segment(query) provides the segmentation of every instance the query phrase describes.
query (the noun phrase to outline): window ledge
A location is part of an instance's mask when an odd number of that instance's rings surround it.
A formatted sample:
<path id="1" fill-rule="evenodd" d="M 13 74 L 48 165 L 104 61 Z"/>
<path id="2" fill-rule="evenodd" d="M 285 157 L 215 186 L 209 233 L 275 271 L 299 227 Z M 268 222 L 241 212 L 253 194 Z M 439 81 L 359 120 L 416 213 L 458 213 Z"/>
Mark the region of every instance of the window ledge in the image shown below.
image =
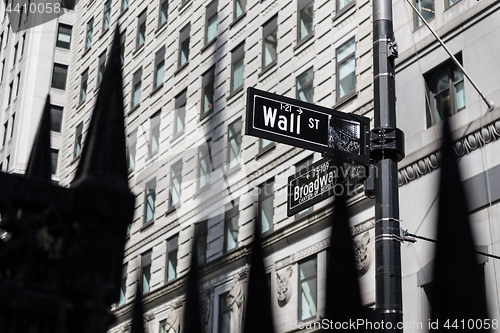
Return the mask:
<path id="1" fill-rule="evenodd" d="M 91 46 L 84 50 L 84 51 L 81 57 L 82 58 L 86 56 L 92 48 L 92 44 Z"/>
<path id="2" fill-rule="evenodd" d="M 184 135 L 184 130 L 182 130 L 182 131 L 176 134 L 174 134 L 170 142 L 171 142 L 173 145 L 175 140 L 176 141 Z"/>
<path id="3" fill-rule="evenodd" d="M 140 107 L 140 103 L 138 103 L 135 107 L 131 107 L 131 108 L 127 114 L 128 115 L 129 115 L 134 112 L 134 111 Z"/>
<path id="4" fill-rule="evenodd" d="M 193 198 L 196 198 L 208 192 L 211 187 L 209 183 L 202 188 L 197 188 L 196 192 L 194 193 Z M 197 185 L 198 187 L 198 184 Z"/>
<path id="5" fill-rule="evenodd" d="M 182 0 L 181 1 L 181 5 L 178 11 L 179 14 L 183 14 L 184 12 L 189 6 L 192 2 L 194 0 L 188 0 L 183 4 L 182 5 Z"/>
<path id="6" fill-rule="evenodd" d="M 200 114 L 200 122 L 208 118 L 212 115 L 214 110 L 214 106 L 206 112 L 202 114 Z"/>
<path id="7" fill-rule="evenodd" d="M 299 52 L 303 50 L 313 43 L 307 43 L 312 40 L 313 40 L 315 35 L 315 31 L 313 31 L 306 37 L 301 40 L 302 41 L 297 42 L 297 44 L 293 49 L 294 53 L 297 49 L 301 49 L 300 50 Z M 305 47 L 301 48 L 303 46 Z M 305 46 L 303 45 L 307 45 Z"/>
<path id="8" fill-rule="evenodd" d="M 175 76 L 179 73 L 185 68 L 189 65 L 189 61 L 188 61 L 181 66 L 174 72 L 174 76 Z"/>
<path id="9" fill-rule="evenodd" d="M 152 92 L 151 92 L 149 96 L 151 97 L 163 87 L 163 83 L 162 83 L 155 88 L 154 87 Z"/>
<path id="10" fill-rule="evenodd" d="M 84 100 L 83 102 L 79 102 L 79 103 L 76 108 L 76 111 L 77 113 L 82 110 L 85 104 L 86 104 Z"/>
<path id="11" fill-rule="evenodd" d="M 338 101 L 333 107 L 333 109 L 338 109 L 348 104 L 357 98 L 358 92 L 356 91 L 354 91 L 349 94 L 345 96 L 338 100 Z"/>
<path id="12" fill-rule="evenodd" d="M 263 76 L 271 73 L 277 69 L 277 60 L 275 60 L 265 68 L 258 74 L 258 78 L 260 79 Z"/>
<path id="13" fill-rule="evenodd" d="M 128 5 L 127 8 L 126 8 L 120 12 L 118 19 L 119 21 L 121 18 L 124 14 L 125 13 L 128 11 L 129 7 Z"/>
<path id="14" fill-rule="evenodd" d="M 202 53 L 217 41 L 217 37 L 214 38 L 208 43 L 204 46 L 202 48 L 200 52 Z"/>
<path id="15" fill-rule="evenodd" d="M 230 29 L 245 17 L 247 13 L 247 11 L 245 11 L 245 12 L 241 14 L 238 18 L 234 19 L 233 22 L 230 23 L 229 26 Z"/>
<path id="16" fill-rule="evenodd" d="M 264 148 L 256 154 L 255 158 L 258 159 L 262 158 L 265 155 L 276 148 L 276 142 L 274 142 L 268 145 L 268 146 Z"/>
<path id="17" fill-rule="evenodd" d="M 167 213 L 166 211 L 165 216 L 167 216 L 178 209 L 180 207 L 180 203 L 178 204 L 177 204 L 168 208 Z M 170 201 L 170 198 L 169 199 Z"/>
<path id="18" fill-rule="evenodd" d="M 133 56 L 134 58 L 139 54 L 145 49 L 144 44 L 145 46 L 145 41 L 141 46 L 137 47 L 136 48 L 133 53 Z"/>
<path id="19" fill-rule="evenodd" d="M 167 20 L 163 23 L 160 25 L 159 24 L 155 30 L 155 35 L 157 35 L 163 31 L 167 25 L 168 23 L 168 17 Z"/>
<path id="20" fill-rule="evenodd" d="M 143 225 L 140 229 L 140 232 L 142 232 L 146 229 L 153 225 L 155 221 L 154 217 L 152 220 L 144 224 Z"/>
<path id="21" fill-rule="evenodd" d="M 333 21 L 336 21 L 339 17 L 343 16 L 344 13 L 348 12 L 351 8 L 355 7 L 356 3 L 356 1 L 354 0 L 352 2 L 342 9 L 340 11 L 336 12 L 335 16 L 333 17 Z"/>
<path id="22" fill-rule="evenodd" d="M 242 86 L 238 88 L 234 91 L 230 93 L 231 94 L 227 97 L 227 101 L 228 101 L 234 97 L 235 96 L 242 92 L 244 89 L 244 85 L 242 85 Z"/>
<path id="23" fill-rule="evenodd" d="M 108 28 L 107 28 L 101 32 L 100 37 L 99 35 L 99 40 L 103 38 L 107 33 L 110 29 L 109 25 Z"/>
<path id="24" fill-rule="evenodd" d="M 423 22 L 422 25 L 419 26 L 414 28 L 413 32 L 415 32 L 419 30 L 425 26 L 425 25 Z M 435 19 L 435 16 L 428 21 L 426 22 L 429 23 Z"/>
<path id="25" fill-rule="evenodd" d="M 241 164 L 236 165 L 238 166 L 233 166 L 235 167 L 226 170 L 226 175 L 228 176 L 236 173 L 240 171 L 241 169 Z M 229 166 L 227 167 L 229 168 Z"/>

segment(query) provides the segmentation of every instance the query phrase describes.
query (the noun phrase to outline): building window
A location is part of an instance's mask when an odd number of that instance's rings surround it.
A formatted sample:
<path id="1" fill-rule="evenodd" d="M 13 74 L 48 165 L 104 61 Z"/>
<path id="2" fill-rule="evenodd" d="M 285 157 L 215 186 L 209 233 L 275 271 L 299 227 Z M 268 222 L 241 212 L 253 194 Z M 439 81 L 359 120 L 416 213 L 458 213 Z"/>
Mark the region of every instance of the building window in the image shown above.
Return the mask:
<path id="1" fill-rule="evenodd" d="M 243 87 L 244 77 L 244 43 L 233 50 L 231 54 L 231 86 L 230 93 L 232 93 Z"/>
<path id="2" fill-rule="evenodd" d="M 210 68 L 204 75 L 203 73 L 202 82 L 202 104 L 200 117 L 202 118 L 208 114 L 213 111 L 214 104 L 215 78 L 215 67 Z"/>
<path id="3" fill-rule="evenodd" d="M 349 5 L 354 3 L 354 0 L 337 0 L 336 4 L 337 6 L 337 14 L 341 12 L 349 7 Z"/>
<path id="4" fill-rule="evenodd" d="M 188 24 L 180 31 L 179 44 L 179 51 L 178 66 L 179 68 L 183 66 L 188 62 L 189 58 L 189 52 L 190 30 L 190 24 Z"/>
<path id="5" fill-rule="evenodd" d="M 170 194 L 169 207 L 171 208 L 176 206 L 180 204 L 181 192 L 182 170 L 182 160 L 178 160 L 175 164 L 172 165 L 170 174 L 171 178 L 170 183 Z"/>
<path id="6" fill-rule="evenodd" d="M 434 18 L 435 16 L 435 7 L 434 0 L 414 0 L 413 4 L 417 9 L 418 11 L 423 17 L 427 22 Z M 414 20 L 415 24 L 414 28 L 416 29 L 423 25 L 423 22 L 417 14 L 415 12 L 414 16 Z M 450 2 L 454 0 L 449 0 Z"/>
<path id="7" fill-rule="evenodd" d="M 156 193 L 156 178 L 151 179 L 146 185 L 145 194 L 145 198 L 144 203 L 145 201 L 144 212 L 144 220 L 143 225 L 145 225 L 154 222 L 155 205 Z"/>
<path id="8" fill-rule="evenodd" d="M 464 109 L 465 107 L 464 77 L 462 72 L 451 60 L 433 70 L 425 75 L 427 95 L 426 111 L 427 115 L 427 127 L 430 127 L 440 122 L 444 119 Z M 462 60 L 461 53 L 457 57 L 460 63 Z"/>
<path id="9" fill-rule="evenodd" d="M 355 69 L 355 53 L 356 45 L 355 40 L 356 39 L 352 38 L 336 50 L 337 64 L 337 100 L 341 100 L 343 98 L 347 96 L 355 91 L 356 84 Z"/>
<path id="10" fill-rule="evenodd" d="M 124 62 L 125 52 L 125 48 L 126 34 L 126 30 L 124 30 L 120 35 L 120 56 L 122 66 Z"/>
<path id="11" fill-rule="evenodd" d="M 10 138 L 13 138 L 14 133 L 15 119 L 15 114 L 12 114 L 12 120 L 11 127 Z"/>
<path id="12" fill-rule="evenodd" d="M 150 129 L 149 150 L 149 155 L 151 156 L 155 155 L 158 151 L 159 146 L 160 124 L 160 120 L 161 110 L 157 112 L 150 118 Z"/>
<path id="13" fill-rule="evenodd" d="M 220 295 L 219 296 L 219 304 L 218 333 L 230 333 L 231 331 L 231 309 L 228 303 L 229 292 L 227 292 Z"/>
<path id="14" fill-rule="evenodd" d="M 16 43 L 14 47 L 13 60 L 13 66 L 15 66 L 17 59 L 18 47 L 18 43 Z"/>
<path id="15" fill-rule="evenodd" d="M 24 51 L 26 40 L 26 33 L 24 33 L 22 37 L 22 45 L 21 50 L 20 57 L 22 57 L 24 53 Z M 0 39 L 0 47 L 1 45 L 1 37 Z"/>
<path id="16" fill-rule="evenodd" d="M 136 128 L 128 137 L 127 160 L 128 162 L 128 171 L 132 171 L 135 167 L 136 152 L 137 136 L 137 130 Z"/>
<path id="17" fill-rule="evenodd" d="M 178 242 L 178 235 L 175 235 L 167 240 L 167 255 L 166 280 L 167 282 L 172 280 L 176 278 L 177 274 L 176 275 L 177 264 Z"/>
<path id="18" fill-rule="evenodd" d="M 445 1 L 445 6 L 446 8 L 444 9 L 447 9 L 460 1 L 461 0 L 449 0 Z"/>
<path id="19" fill-rule="evenodd" d="M 177 137 L 183 133 L 184 129 L 185 122 L 186 102 L 186 95 L 187 91 L 185 90 L 175 98 L 175 104 L 174 127 L 174 138 Z"/>
<path id="20" fill-rule="evenodd" d="M 58 31 L 57 38 L 56 47 L 58 47 L 66 49 L 70 49 L 71 36 L 72 32 L 72 27 L 68 25 L 62 24 L 60 23 L 58 27 Z"/>
<path id="21" fill-rule="evenodd" d="M 207 249 L 207 239 L 208 227 L 207 229 L 208 220 L 205 220 L 195 225 L 195 238 L 197 249 L 197 262 L 198 266 L 205 264 L 207 261 L 206 255 Z"/>
<path id="22" fill-rule="evenodd" d="M 121 10 L 122 12 L 126 10 L 127 9 L 129 4 L 129 0 L 122 0 L 121 3 Z"/>
<path id="23" fill-rule="evenodd" d="M 314 75 L 313 66 L 297 77 L 296 82 L 296 98 L 304 102 L 313 103 L 313 81 Z"/>
<path id="24" fill-rule="evenodd" d="M 126 264 L 124 264 L 122 268 L 122 274 L 120 286 L 120 296 L 118 304 L 118 306 L 124 305 L 126 301 L 126 290 L 127 284 L 126 286 L 127 278 L 127 271 L 128 265 Z"/>
<path id="25" fill-rule="evenodd" d="M 297 39 L 299 43 L 309 36 L 314 32 L 314 0 L 298 0 L 298 30 L 297 32 L 298 34 Z"/>
<path id="26" fill-rule="evenodd" d="M 92 43 L 93 31 L 94 19 L 93 16 L 87 24 L 87 28 L 85 50 L 87 50 L 91 47 Z"/>
<path id="27" fill-rule="evenodd" d="M 52 105 L 50 105 L 50 111 L 51 127 L 51 131 L 58 133 L 61 133 L 62 121 L 63 112 L 63 108 L 58 106 Z"/>
<path id="28" fill-rule="evenodd" d="M 297 164 L 295 165 L 296 173 L 307 170 L 308 167 L 313 164 L 313 155 L 311 155 Z M 313 206 L 311 206 L 301 211 L 296 214 L 296 217 L 299 218 L 313 211 Z"/>
<path id="29" fill-rule="evenodd" d="M 8 44 L 10 29 L 10 22 L 7 26 L 6 37 L 5 39 L 6 43 L 5 42 L 6 46 Z"/>
<path id="30" fill-rule="evenodd" d="M 82 122 L 76 127 L 75 140 L 74 157 L 76 158 L 80 155 L 82 147 L 83 126 L 83 122 Z"/>
<path id="31" fill-rule="evenodd" d="M 2 62 L 2 68 L 1 77 L 0 81 L 4 81 L 3 80 L 5 65 L 5 59 L 3 59 Z"/>
<path id="32" fill-rule="evenodd" d="M 88 78 L 88 69 L 87 69 L 82 73 L 81 77 L 81 81 L 80 98 L 80 104 L 83 103 L 86 99 L 87 94 Z"/>
<path id="33" fill-rule="evenodd" d="M 275 64 L 277 60 L 277 16 L 275 16 L 263 26 L 263 33 L 262 56 L 262 71 L 264 71 L 268 68 Z"/>
<path id="34" fill-rule="evenodd" d="M 141 255 L 141 263 L 140 284 L 140 289 L 142 294 L 145 294 L 149 292 L 151 288 L 150 289 L 151 267 L 151 260 L 152 252 L 151 250 Z"/>
<path id="35" fill-rule="evenodd" d="M 104 51 L 99 57 L 98 67 L 97 86 L 99 88 L 103 78 L 105 70 L 106 62 L 106 51 Z"/>
<path id="36" fill-rule="evenodd" d="M 209 178 L 211 170 L 210 153 L 210 139 L 205 144 L 201 145 L 198 149 L 198 173 L 197 177 L 198 181 L 197 186 L 199 190 L 209 187 Z"/>
<path id="37" fill-rule="evenodd" d="M 5 145 L 7 141 L 8 125 L 8 119 L 4 124 L 4 129 L 3 136 L 2 147 L 5 146 Z"/>
<path id="38" fill-rule="evenodd" d="M 234 5 L 233 14 L 233 19 L 235 20 L 241 16 L 245 13 L 246 13 L 246 8 L 247 0 L 233 0 Z"/>
<path id="39" fill-rule="evenodd" d="M 56 175 L 57 171 L 58 155 L 58 150 L 54 149 L 51 149 L 51 173 L 52 175 Z"/>
<path id="40" fill-rule="evenodd" d="M 21 77 L 21 73 L 20 71 L 17 75 L 17 79 L 16 94 L 16 98 L 19 94 L 20 84 Z"/>
<path id="41" fill-rule="evenodd" d="M 182 7 L 190 1 L 191 0 L 181 0 L 181 7 Z"/>
<path id="42" fill-rule="evenodd" d="M 52 79 L 51 87 L 54 88 L 58 89 L 65 90 L 67 75 L 68 66 L 56 63 L 54 63 Z"/>
<path id="43" fill-rule="evenodd" d="M 218 16 L 217 14 L 218 0 L 214 0 L 206 7 L 206 11 L 205 32 L 205 45 L 206 45 L 212 41 L 217 37 L 217 24 Z"/>
<path id="44" fill-rule="evenodd" d="M 156 53 L 155 58 L 155 68 L 154 79 L 153 88 L 155 89 L 162 85 L 163 84 L 164 72 L 164 68 L 165 60 L 164 62 L 165 51 L 165 47 L 163 47 Z"/>
<path id="45" fill-rule="evenodd" d="M 133 76 L 133 87 L 131 105 L 132 109 L 138 106 L 140 102 L 141 92 L 141 86 L 142 68 L 141 68 L 135 72 Z"/>
<path id="46" fill-rule="evenodd" d="M 107 0 L 104 5 L 103 24 L 103 32 L 107 30 L 109 28 L 111 15 L 111 0 Z"/>
<path id="47" fill-rule="evenodd" d="M 241 149 L 242 136 L 241 135 L 242 123 L 241 118 L 231 123 L 228 127 L 228 141 L 227 158 L 229 169 L 231 169 L 240 165 Z"/>
<path id="48" fill-rule="evenodd" d="M 263 153 L 263 152 L 268 150 L 272 148 L 274 145 L 274 141 L 273 141 L 266 139 L 261 139 L 263 138 L 259 139 L 259 153 Z"/>
<path id="49" fill-rule="evenodd" d="M 14 80 L 12 80 L 9 84 L 9 90 L 8 101 L 8 105 L 10 105 L 12 101 L 12 96 L 13 88 Z"/>
<path id="50" fill-rule="evenodd" d="M 317 306 L 317 255 L 300 263 L 299 264 L 299 290 L 300 294 L 299 299 L 299 320 L 300 322 L 316 318 Z"/>
<path id="51" fill-rule="evenodd" d="M 224 231 L 224 252 L 227 252 L 237 247 L 238 247 L 239 220 L 239 206 L 237 205 L 230 209 L 225 212 Z"/>
<path id="52" fill-rule="evenodd" d="M 168 16 L 168 0 L 160 0 L 160 5 L 159 20 L 158 25 L 161 26 L 167 22 Z"/>
<path id="53" fill-rule="evenodd" d="M 10 167 L 10 156 L 9 154 L 6 158 L 6 166 L 5 171 L 8 172 Z"/>
<path id="54" fill-rule="evenodd" d="M 267 182 L 259 186 L 258 207 L 258 218 L 262 233 L 264 233 L 273 230 L 274 212 L 274 179 L 272 179 Z"/>
<path id="55" fill-rule="evenodd" d="M 136 49 L 140 48 L 143 44 L 144 45 L 146 33 L 146 25 L 147 11 L 145 10 L 139 15 L 138 20 L 138 27 L 137 36 Z"/>

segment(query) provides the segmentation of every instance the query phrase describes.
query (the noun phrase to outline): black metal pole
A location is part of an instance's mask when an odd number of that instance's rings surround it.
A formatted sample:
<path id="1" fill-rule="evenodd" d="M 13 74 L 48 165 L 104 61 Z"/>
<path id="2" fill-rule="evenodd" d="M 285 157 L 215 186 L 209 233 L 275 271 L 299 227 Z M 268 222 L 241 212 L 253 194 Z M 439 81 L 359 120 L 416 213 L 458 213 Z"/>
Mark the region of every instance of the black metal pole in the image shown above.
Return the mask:
<path id="1" fill-rule="evenodd" d="M 375 167 L 375 215 L 376 279 L 376 304 L 379 322 L 384 324 L 378 332 L 403 332 L 402 328 L 397 327 L 403 323 L 402 304 L 401 259 L 401 243 L 399 215 L 398 184 L 398 177 L 397 162 L 404 157 L 404 140 L 403 133 L 396 128 L 394 60 L 397 56 L 397 46 L 394 40 L 392 17 L 392 0 L 373 0 L 373 39 L 374 73 L 374 127 L 371 138 L 372 156 Z"/>

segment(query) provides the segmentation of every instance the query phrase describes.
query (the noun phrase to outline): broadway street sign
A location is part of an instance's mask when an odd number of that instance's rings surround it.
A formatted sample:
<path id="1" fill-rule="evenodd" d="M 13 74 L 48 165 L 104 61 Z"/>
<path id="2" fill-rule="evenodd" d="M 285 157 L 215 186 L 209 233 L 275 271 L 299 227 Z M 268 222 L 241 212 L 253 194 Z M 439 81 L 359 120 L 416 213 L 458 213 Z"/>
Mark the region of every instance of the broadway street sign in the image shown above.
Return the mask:
<path id="1" fill-rule="evenodd" d="M 291 216 L 325 199 L 334 195 L 348 194 L 360 189 L 355 186 L 360 183 L 368 176 L 366 166 L 342 162 L 327 158 L 323 158 L 309 167 L 301 170 L 294 175 L 288 178 L 288 188 L 287 215 Z"/>
<path id="2" fill-rule="evenodd" d="M 247 93 L 247 111 L 246 134 L 315 151 L 322 152 L 326 156 L 344 161 L 350 161 L 369 166 L 369 133 L 369 119 L 355 114 L 345 113 L 293 99 L 259 90 L 249 87 Z"/>

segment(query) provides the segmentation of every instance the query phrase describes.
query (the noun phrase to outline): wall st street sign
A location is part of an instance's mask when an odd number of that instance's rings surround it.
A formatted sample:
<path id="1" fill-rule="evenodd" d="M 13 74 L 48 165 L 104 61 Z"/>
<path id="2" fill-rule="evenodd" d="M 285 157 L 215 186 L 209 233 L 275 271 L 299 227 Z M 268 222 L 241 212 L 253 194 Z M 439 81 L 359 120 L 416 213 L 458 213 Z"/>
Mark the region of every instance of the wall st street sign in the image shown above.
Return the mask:
<path id="1" fill-rule="evenodd" d="M 327 158 L 323 158 L 309 167 L 301 170 L 288 178 L 288 186 L 287 215 L 291 216 L 325 199 L 334 195 L 339 195 L 352 193 L 360 189 L 355 187 L 362 182 L 368 175 L 368 171 L 366 166 L 344 162 Z"/>
<path id="2" fill-rule="evenodd" d="M 344 161 L 350 161 L 364 165 L 369 165 L 369 133 L 369 119 L 355 114 L 345 113 L 308 103 L 259 90 L 249 87 L 247 93 L 247 109 L 246 134 L 323 153 L 329 157 Z"/>

